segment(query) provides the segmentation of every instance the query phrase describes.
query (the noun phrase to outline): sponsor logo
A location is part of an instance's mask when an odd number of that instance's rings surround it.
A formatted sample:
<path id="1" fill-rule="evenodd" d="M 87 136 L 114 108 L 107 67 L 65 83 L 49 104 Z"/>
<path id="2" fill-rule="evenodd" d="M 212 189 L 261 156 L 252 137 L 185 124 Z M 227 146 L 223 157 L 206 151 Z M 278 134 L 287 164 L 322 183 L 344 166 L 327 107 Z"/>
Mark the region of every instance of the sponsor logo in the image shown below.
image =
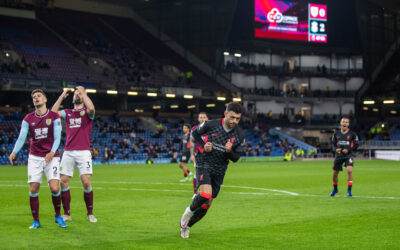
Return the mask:
<path id="1" fill-rule="evenodd" d="M 212 136 L 218 136 L 218 134 L 216 133 L 212 133 Z"/>
<path id="2" fill-rule="evenodd" d="M 80 118 L 72 118 L 68 121 L 70 121 L 70 128 L 77 128 L 81 127 L 82 119 Z"/>
<path id="3" fill-rule="evenodd" d="M 277 8 L 273 8 L 268 14 L 267 17 L 268 21 L 272 23 L 278 23 L 282 22 L 283 18 L 283 16 Z"/>
<path id="4" fill-rule="evenodd" d="M 226 151 L 225 145 L 222 145 L 217 143 L 213 143 L 213 151 L 214 149 L 219 151 L 224 152 Z"/>
<path id="5" fill-rule="evenodd" d="M 48 126 L 51 125 L 52 120 L 50 119 L 46 119 L 46 123 Z"/>
<path id="6" fill-rule="evenodd" d="M 34 130 L 35 135 L 35 139 L 42 139 L 47 138 L 48 134 L 48 128 L 38 128 Z"/>
<path id="7" fill-rule="evenodd" d="M 273 8 L 267 15 L 267 18 L 270 23 L 275 23 L 275 24 L 279 23 L 292 24 L 298 24 L 298 17 L 296 16 L 284 16 L 277 8 Z"/>

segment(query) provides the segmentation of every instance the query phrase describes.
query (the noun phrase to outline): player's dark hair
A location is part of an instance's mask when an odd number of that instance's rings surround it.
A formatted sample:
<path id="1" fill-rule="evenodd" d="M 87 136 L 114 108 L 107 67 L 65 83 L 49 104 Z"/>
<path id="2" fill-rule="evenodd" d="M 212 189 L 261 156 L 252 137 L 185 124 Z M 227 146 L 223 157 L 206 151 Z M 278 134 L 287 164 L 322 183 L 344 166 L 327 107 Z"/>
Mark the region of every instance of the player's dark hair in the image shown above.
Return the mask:
<path id="1" fill-rule="evenodd" d="M 203 114 L 208 117 L 207 113 L 205 112 L 201 112 L 198 114 L 199 116 Z"/>
<path id="2" fill-rule="evenodd" d="M 242 110 L 242 105 L 236 102 L 231 102 L 227 104 L 227 106 L 226 111 L 229 112 L 231 111 L 238 114 L 242 114 L 243 108 Z"/>
<path id="3" fill-rule="evenodd" d="M 40 93 L 46 97 L 46 95 L 42 89 L 35 89 L 31 92 L 31 96 L 32 96 L 36 93 Z"/>
<path id="4" fill-rule="evenodd" d="M 350 118 L 346 116 L 344 116 L 340 119 L 346 119 L 350 121 Z"/>
<path id="5" fill-rule="evenodd" d="M 188 124 L 184 124 L 183 126 L 187 127 L 190 131 L 191 127 L 189 124 Z"/>

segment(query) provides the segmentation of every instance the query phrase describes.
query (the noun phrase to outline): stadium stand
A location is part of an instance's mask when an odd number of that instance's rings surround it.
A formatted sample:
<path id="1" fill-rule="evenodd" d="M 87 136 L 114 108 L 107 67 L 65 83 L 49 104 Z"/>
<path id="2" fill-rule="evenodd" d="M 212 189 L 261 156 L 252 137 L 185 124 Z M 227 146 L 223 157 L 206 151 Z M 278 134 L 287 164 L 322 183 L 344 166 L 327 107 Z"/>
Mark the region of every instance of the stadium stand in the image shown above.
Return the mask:
<path id="1" fill-rule="evenodd" d="M 37 20 L 0 16 L 1 49 L 5 50 L 16 51 L 15 57 L 3 62 L 1 74 L 5 77 L 43 79 L 92 83 L 99 87 L 117 89 L 128 89 L 132 87 L 179 87 L 202 88 L 204 96 L 214 96 L 216 92 L 227 92 L 224 88 L 192 66 L 183 58 L 178 55 L 155 38 L 148 34 L 131 20 L 127 19 L 60 9 L 50 10 L 37 10 Z M 60 19 L 59 15 L 65 17 Z M 175 70 L 171 73 L 171 68 Z M 35 39 L 32 38 L 35 33 Z"/>
<path id="2" fill-rule="evenodd" d="M 181 141 L 182 129 L 183 124 L 190 122 L 189 120 L 177 119 L 164 119 L 120 117 L 116 114 L 111 117 L 97 117 L 94 124 L 91 135 L 92 141 L 92 154 L 94 163 L 120 163 L 124 162 L 135 163 L 144 163 L 150 160 L 159 163 L 173 162 L 180 158 Z M 246 156 L 283 156 L 286 151 L 294 151 L 298 148 L 307 150 L 313 147 L 295 139 L 269 129 L 265 124 L 243 124 L 246 129 L 246 139 L 245 152 Z M 21 122 L 21 118 L 18 112 L 14 114 L 5 114 L 0 116 L 0 165 L 9 165 L 8 157 L 11 152 L 16 141 Z M 17 164 L 26 164 L 28 153 L 28 140 L 18 156 Z M 61 147 L 61 151 L 64 146 L 65 138 L 64 133 Z"/>

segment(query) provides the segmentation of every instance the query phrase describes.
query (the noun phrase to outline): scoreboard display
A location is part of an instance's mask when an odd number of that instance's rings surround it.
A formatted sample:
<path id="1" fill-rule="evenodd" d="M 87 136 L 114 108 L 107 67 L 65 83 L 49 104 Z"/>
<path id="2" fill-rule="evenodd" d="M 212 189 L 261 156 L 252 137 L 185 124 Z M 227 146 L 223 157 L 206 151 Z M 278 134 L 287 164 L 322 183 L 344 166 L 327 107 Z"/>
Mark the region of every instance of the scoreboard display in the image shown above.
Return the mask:
<path id="1" fill-rule="evenodd" d="M 279 39 L 285 40 L 306 41 L 314 43 L 327 43 L 327 20 L 327 5 L 322 4 L 286 1 L 270 0 L 255 0 L 255 13 L 254 18 L 255 36 L 256 38 Z"/>

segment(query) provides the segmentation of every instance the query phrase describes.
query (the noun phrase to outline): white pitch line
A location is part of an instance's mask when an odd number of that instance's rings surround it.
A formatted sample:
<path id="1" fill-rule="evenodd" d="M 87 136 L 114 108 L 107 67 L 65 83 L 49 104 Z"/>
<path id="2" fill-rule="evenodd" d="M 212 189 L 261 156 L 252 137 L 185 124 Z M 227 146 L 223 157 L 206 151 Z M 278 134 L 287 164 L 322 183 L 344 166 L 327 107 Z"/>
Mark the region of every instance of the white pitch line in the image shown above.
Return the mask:
<path id="1" fill-rule="evenodd" d="M 236 188 L 248 189 L 257 190 L 270 191 L 275 192 L 282 193 L 295 196 L 299 196 L 299 194 L 297 193 L 287 191 L 283 190 L 270 189 L 264 188 L 249 187 L 243 186 L 237 186 L 223 185 L 223 187 Z"/>
<path id="2" fill-rule="evenodd" d="M 94 187 L 94 189 L 103 190 L 109 190 L 132 191 L 139 191 L 162 192 L 175 192 L 188 193 L 192 193 L 192 191 L 186 190 L 181 190 L 161 189 L 157 189 L 123 188 L 116 188 L 104 187 L 100 187 L 96 186 L 98 187 Z M 238 192 L 223 192 L 226 193 L 232 194 L 249 195 L 256 195 L 261 196 L 259 195 L 274 196 L 284 196 L 288 194 L 288 193 L 258 193 Z M 365 196 L 352 196 L 355 198 L 378 199 L 400 200 L 400 197 L 385 197 Z M 307 197 L 319 197 L 335 199 L 334 198 L 327 195 L 301 194 L 299 194 L 293 195 L 289 194 L 290 196 Z M 10 184 L 0 184 L 0 187 L 28 187 L 28 185 Z M 82 189 L 81 185 L 76 187 L 74 186 L 70 186 L 70 188 L 77 189 Z M 346 197 L 346 196 L 337 195 L 334 197 Z M 183 185 L 180 183 L 176 183 L 176 185 Z M 241 187 L 239 186 L 231 186 L 234 187 Z M 264 189 L 268 191 L 270 190 L 268 189 Z M 246 188 L 248 187 L 243 187 Z"/>
<path id="3" fill-rule="evenodd" d="M 121 184 L 136 184 L 155 185 L 183 185 L 188 186 L 192 184 L 178 183 L 165 183 L 157 182 L 153 183 L 141 182 L 124 182 L 126 181 L 120 182 L 113 182 L 101 181 L 97 181 L 92 183 L 99 183 L 112 184 L 116 183 Z M 256 190 L 269 191 L 288 194 L 290 195 L 297 196 L 300 194 L 283 190 L 270 189 L 264 188 L 240 186 L 222 185 L 222 187 L 230 188 L 234 188 L 251 189 Z"/>

